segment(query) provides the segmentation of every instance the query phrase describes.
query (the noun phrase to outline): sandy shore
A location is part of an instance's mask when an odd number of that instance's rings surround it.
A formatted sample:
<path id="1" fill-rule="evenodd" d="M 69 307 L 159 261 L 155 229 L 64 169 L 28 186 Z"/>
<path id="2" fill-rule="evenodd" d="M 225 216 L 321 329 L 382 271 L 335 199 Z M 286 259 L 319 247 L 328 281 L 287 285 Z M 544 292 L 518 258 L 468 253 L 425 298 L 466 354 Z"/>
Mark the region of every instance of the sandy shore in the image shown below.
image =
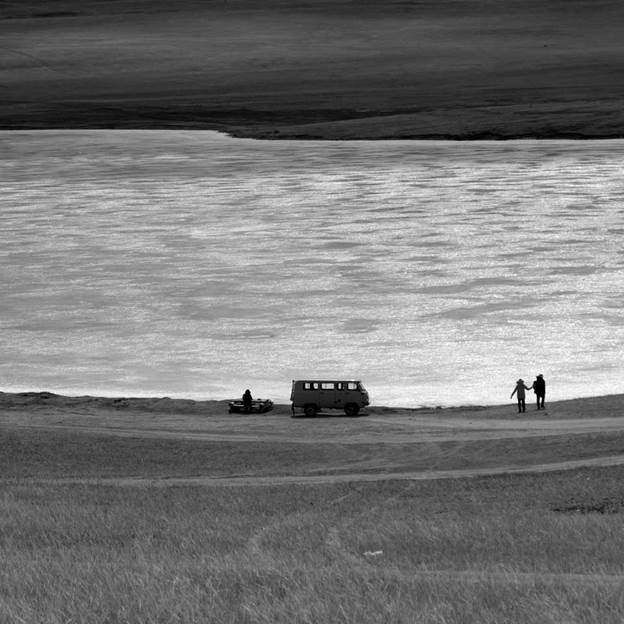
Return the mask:
<path id="1" fill-rule="evenodd" d="M 66 396 L 44 391 L 15 392 L 0 392 L 0 413 L 4 415 L 25 412 L 35 414 L 58 413 L 93 415 L 102 414 L 122 414 L 126 413 L 155 415 L 164 414 L 184 416 L 218 417 L 226 415 L 231 419 L 241 418 L 253 421 L 265 421 L 269 418 L 291 416 L 291 404 L 276 404 L 272 411 L 262 414 L 228 414 L 228 400 L 210 400 L 174 399 L 167 397 L 126 397 Z M 360 420 L 367 418 L 424 418 L 439 422 L 469 421 L 474 422 L 488 421 L 487 428 L 495 427 L 491 420 L 503 419 L 518 422 L 536 420 L 540 422 L 581 419 L 616 418 L 624 415 L 624 393 L 597 397 L 581 398 L 549 402 L 545 411 L 536 411 L 529 400 L 526 414 L 517 415 L 515 402 L 511 401 L 507 404 L 490 406 L 468 405 L 463 406 L 410 408 L 379 406 L 373 405 L 363 410 Z M 322 414 L 327 417 L 344 418 L 342 411 L 328 410 Z"/>
<path id="2" fill-rule="evenodd" d="M 55 481 L 73 483 L 101 482 L 103 478 L 117 484 L 262 486 L 301 483 L 469 478 L 493 475 L 546 472 L 623 465 L 624 394 L 553 402 L 543 411 L 530 410 L 518 416 L 513 405 L 480 407 L 470 406 L 440 409 L 406 409 L 371 406 L 357 419 L 327 412 L 313 418 L 291 418 L 289 405 L 277 405 L 271 413 L 249 415 L 229 414 L 226 401 L 198 401 L 163 398 L 68 397 L 45 392 L 18 393 L 0 393 L 0 434 L 8 445 L 5 452 L 15 452 L 11 438 L 31 453 L 42 444 L 54 447 L 53 456 L 75 455 L 80 448 L 91 448 L 90 454 L 119 455 L 119 461 L 127 461 L 123 448 L 131 448 L 143 458 L 167 464 L 152 475 L 124 472 L 109 474 L 103 465 L 92 475 L 74 476 L 74 470 L 54 476 Z M 196 461 L 184 469 L 186 458 L 197 455 Z"/>
<path id="3" fill-rule="evenodd" d="M 588 0 L 559 3 L 511 0 L 373 2 L 314 0 L 310 2 L 231 0 L 224 2 L 126 0 L 114 3 L 62 0 L 47 8 L 36 2 L 6 3 L 0 9 L 1 68 L 0 129 L 49 128 L 164 128 L 213 129 L 244 137 L 345 139 L 418 138 L 422 139 L 603 138 L 624 136 L 624 83 L 615 79 L 624 63 L 620 24 L 624 22 L 624 5 L 614 0 L 601 3 L 599 10 Z"/>

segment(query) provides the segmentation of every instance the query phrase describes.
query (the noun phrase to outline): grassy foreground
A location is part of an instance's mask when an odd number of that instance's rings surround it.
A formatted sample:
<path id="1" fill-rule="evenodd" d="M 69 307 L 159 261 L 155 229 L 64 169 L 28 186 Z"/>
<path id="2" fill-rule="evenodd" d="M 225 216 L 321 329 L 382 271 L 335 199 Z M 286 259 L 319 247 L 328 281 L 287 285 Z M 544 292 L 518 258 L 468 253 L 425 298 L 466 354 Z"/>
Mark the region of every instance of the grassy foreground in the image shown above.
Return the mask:
<path id="1" fill-rule="evenodd" d="M 544 475 L 432 482 L 252 488 L 174 488 L 38 485 L 19 483 L 2 485 L 0 537 L 3 565 L 0 571 L 0 621 L 54 624 L 69 623 L 241 622 L 336 623 L 468 623 L 621 622 L 624 618 L 624 534 L 621 527 L 623 469 L 613 468 Z"/>
<path id="2" fill-rule="evenodd" d="M 223 405 L 148 400 L 126 401 L 27 393 L 0 397 L 0 622 L 42 624 L 338 623 L 533 624 L 618 623 L 624 622 L 624 533 L 622 529 L 624 466 L 579 469 L 558 472 L 450 479 L 362 481 L 357 474 L 534 464 L 584 457 L 622 455 L 621 396 L 552 403 L 547 414 L 534 415 L 515 425 L 508 418 L 509 407 L 392 412 L 381 408 L 364 418 L 291 419 L 287 412 L 245 418 L 226 414 Z M 241 477 L 235 485 L 171 483 L 169 477 Z M 337 476 L 336 482 L 299 484 L 280 481 L 283 475 L 321 475 Z M 269 477 L 260 484 L 250 477 Z M 348 473 L 353 480 L 337 480 Z"/>
<path id="3" fill-rule="evenodd" d="M 624 136 L 624 81 L 618 80 L 624 60 L 621 40 L 624 6 L 619 0 L 296 0 L 118 0 L 109 3 L 96 0 L 25 0 L 0 3 L 0 93 L 0 128 L 202 128 L 223 130 L 240 136 L 342 139 L 373 138 L 479 138 L 560 137 L 579 138 Z"/>

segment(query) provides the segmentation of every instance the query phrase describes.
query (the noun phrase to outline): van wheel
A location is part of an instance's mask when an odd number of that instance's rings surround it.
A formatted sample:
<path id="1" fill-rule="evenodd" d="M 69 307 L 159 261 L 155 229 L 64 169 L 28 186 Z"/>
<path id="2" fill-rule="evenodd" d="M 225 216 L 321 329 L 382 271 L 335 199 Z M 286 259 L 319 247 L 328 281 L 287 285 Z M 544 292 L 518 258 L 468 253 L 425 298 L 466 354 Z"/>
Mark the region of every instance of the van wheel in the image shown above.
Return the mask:
<path id="1" fill-rule="evenodd" d="M 353 403 L 350 403 L 345 406 L 344 410 L 346 415 L 349 416 L 356 416 L 359 412 L 359 406 Z"/>
<path id="2" fill-rule="evenodd" d="M 304 407 L 304 412 L 307 417 L 315 417 L 317 412 L 316 405 L 312 404 L 306 404 Z"/>

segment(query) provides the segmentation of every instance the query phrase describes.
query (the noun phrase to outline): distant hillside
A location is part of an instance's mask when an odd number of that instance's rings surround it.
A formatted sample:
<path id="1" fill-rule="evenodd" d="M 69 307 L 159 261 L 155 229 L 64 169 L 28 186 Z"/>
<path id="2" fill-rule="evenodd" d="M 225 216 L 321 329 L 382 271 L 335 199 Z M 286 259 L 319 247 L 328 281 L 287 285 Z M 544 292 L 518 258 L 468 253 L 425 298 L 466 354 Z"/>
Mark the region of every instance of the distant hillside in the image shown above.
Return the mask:
<path id="1" fill-rule="evenodd" d="M 243 136 L 339 138 L 422 138 L 605 137 L 624 136 L 624 48 L 621 44 L 624 4 L 619 0 L 184 0 L 169 3 L 158 0 L 60 0 L 45 2 L 4 2 L 0 6 L 0 128 L 212 128 Z"/>

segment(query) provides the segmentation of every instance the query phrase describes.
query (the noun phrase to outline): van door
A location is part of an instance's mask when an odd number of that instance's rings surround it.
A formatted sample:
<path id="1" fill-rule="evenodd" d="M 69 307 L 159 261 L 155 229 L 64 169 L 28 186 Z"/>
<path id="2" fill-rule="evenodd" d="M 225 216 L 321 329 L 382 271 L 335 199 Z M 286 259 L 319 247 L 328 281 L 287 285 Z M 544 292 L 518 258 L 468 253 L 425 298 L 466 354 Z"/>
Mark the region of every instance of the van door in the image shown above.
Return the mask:
<path id="1" fill-rule="evenodd" d="M 336 394 L 337 394 L 335 382 L 320 382 L 319 398 L 320 406 L 327 408 L 333 408 L 335 405 Z"/>
<path id="2" fill-rule="evenodd" d="M 345 399 L 345 403 L 352 403 L 361 407 L 363 405 L 362 400 L 362 395 L 359 387 L 357 382 L 345 382 L 343 383 Z"/>
<path id="3" fill-rule="evenodd" d="M 347 382 L 336 382 L 335 403 L 335 407 L 338 409 L 343 409 L 346 404 L 350 402 L 349 398 L 348 387 Z"/>

